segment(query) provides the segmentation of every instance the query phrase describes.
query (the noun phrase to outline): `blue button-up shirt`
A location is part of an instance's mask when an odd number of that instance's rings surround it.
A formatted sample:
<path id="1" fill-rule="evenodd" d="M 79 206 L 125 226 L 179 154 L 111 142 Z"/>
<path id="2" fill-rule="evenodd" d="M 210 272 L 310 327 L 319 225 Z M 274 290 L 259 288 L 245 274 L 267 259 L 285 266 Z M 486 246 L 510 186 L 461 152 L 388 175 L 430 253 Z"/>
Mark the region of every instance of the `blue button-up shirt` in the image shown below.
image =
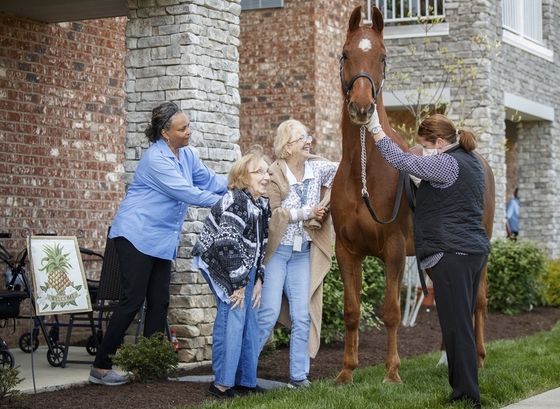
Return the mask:
<path id="1" fill-rule="evenodd" d="M 110 238 L 122 236 L 131 242 L 137 250 L 150 256 L 171 260 L 176 258 L 183 222 L 190 204 L 205 207 L 213 206 L 227 191 L 227 179 L 208 168 L 189 147 L 179 149 L 178 160 L 166 143 L 159 138 L 144 154 L 138 164 L 131 184 L 111 226 Z"/>

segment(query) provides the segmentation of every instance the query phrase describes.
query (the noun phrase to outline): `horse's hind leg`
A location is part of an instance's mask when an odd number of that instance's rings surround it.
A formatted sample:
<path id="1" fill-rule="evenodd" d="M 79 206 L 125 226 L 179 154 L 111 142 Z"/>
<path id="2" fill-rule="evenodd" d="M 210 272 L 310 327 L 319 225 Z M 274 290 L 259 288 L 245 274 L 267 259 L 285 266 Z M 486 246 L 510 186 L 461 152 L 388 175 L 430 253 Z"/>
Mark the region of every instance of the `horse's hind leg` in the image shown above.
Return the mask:
<path id="1" fill-rule="evenodd" d="M 475 337 L 477 356 L 477 362 L 478 368 L 483 369 L 486 352 L 484 342 L 484 331 L 485 317 L 487 306 L 487 267 L 485 267 L 480 281 L 474 313 L 474 323 Z"/>
<path id="2" fill-rule="evenodd" d="M 343 356 L 342 369 L 335 381 L 336 384 L 351 384 L 353 381 L 353 372 L 358 364 L 358 331 L 360 319 L 360 304 L 362 284 L 362 273 L 361 269 L 363 258 L 357 259 L 350 255 L 337 241 L 336 248 L 336 254 L 343 283 L 344 289 L 344 311 L 345 333 L 344 354 Z"/>

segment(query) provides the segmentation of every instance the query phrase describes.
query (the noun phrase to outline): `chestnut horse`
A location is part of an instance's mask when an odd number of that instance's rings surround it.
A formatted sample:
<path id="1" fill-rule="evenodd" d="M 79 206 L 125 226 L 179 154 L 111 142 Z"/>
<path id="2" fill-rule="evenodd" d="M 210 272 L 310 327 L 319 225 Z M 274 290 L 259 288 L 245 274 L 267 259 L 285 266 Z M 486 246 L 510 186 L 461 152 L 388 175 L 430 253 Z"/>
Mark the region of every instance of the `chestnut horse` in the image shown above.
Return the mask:
<path id="1" fill-rule="evenodd" d="M 404 150 L 409 149 L 398 134 L 390 126 L 383 103 L 382 88 L 385 74 L 386 52 L 383 40 L 384 19 L 378 8 L 373 8 L 372 27 L 361 25 L 361 7 L 357 7 L 352 13 L 340 63 L 340 73 L 345 103 L 342 113 L 342 158 L 332 186 L 331 210 L 336 238 L 335 249 L 344 287 L 345 344 L 342 369 L 336 380 L 336 384 L 347 384 L 353 381 L 352 374 L 358 363 L 358 329 L 360 318 L 360 301 L 362 285 L 362 263 L 368 255 L 380 258 L 386 265 L 386 289 L 381 311 L 382 318 L 387 330 L 386 374 L 384 382 L 402 383 L 399 373 L 400 360 L 397 349 L 397 330 L 401 320 L 399 297 L 406 256 L 414 256 L 412 213 L 406 196 L 398 186 L 405 184 L 399 171 L 388 164 L 375 145 L 373 137 L 363 127 L 369 120 L 376 106 L 382 127 L 388 136 Z M 478 366 L 482 367 L 485 356 L 483 337 L 484 317 L 486 309 L 486 271 L 484 271 L 476 303 L 475 322 Z M 494 177 L 491 169 L 485 160 L 477 154 L 484 170 L 486 180 L 483 224 L 491 238 L 494 215 Z"/>

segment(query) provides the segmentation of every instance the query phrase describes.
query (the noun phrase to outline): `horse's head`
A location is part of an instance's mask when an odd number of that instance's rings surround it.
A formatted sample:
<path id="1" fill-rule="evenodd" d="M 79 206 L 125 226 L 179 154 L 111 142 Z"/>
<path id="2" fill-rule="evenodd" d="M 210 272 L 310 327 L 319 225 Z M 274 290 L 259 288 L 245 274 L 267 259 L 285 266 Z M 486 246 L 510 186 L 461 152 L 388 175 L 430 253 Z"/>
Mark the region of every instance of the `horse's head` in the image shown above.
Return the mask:
<path id="1" fill-rule="evenodd" d="M 340 61 L 340 73 L 343 91 L 346 101 L 350 119 L 354 124 L 361 125 L 366 124 L 375 110 L 375 103 L 381 91 L 385 77 L 386 51 L 383 41 L 383 33 L 384 23 L 382 14 L 377 7 L 373 7 L 372 18 L 372 27 L 360 25 L 362 19 L 360 6 L 355 8 L 350 18 L 347 36 Z"/>

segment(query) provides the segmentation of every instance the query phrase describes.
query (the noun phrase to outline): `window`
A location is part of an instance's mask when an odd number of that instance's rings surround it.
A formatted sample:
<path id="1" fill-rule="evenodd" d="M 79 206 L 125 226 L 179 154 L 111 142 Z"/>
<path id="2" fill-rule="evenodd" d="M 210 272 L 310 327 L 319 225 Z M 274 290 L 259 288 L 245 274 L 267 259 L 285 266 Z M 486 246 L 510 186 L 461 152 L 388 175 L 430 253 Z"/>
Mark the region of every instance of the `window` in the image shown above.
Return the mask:
<path id="1" fill-rule="evenodd" d="M 384 16 L 385 25 L 394 25 L 416 23 L 418 15 L 425 16 L 429 16 L 441 18 L 445 17 L 443 0 L 368 0 L 367 11 L 367 19 L 371 21 L 371 3 L 380 9 Z"/>
<path id="2" fill-rule="evenodd" d="M 521 37 L 542 45 L 543 44 L 542 23 L 542 0 L 503 0 L 503 9 L 502 16 L 503 28 Z"/>
<path id="3" fill-rule="evenodd" d="M 545 47 L 543 36 L 543 15 L 542 0 L 503 0 L 502 5 L 502 21 L 503 31 L 502 36 L 503 42 L 514 46 L 551 62 L 554 62 L 554 51 Z"/>
<path id="4" fill-rule="evenodd" d="M 260 9 L 271 8 L 278 8 L 284 6 L 284 0 L 241 0 L 241 4 L 242 10 Z"/>
<path id="5" fill-rule="evenodd" d="M 371 7 L 375 6 L 379 8 L 383 14 L 385 24 L 384 35 L 384 39 L 410 38 L 432 36 L 445 36 L 449 34 L 449 23 L 439 20 L 436 24 L 430 25 L 429 22 L 432 18 L 445 19 L 445 13 L 444 0 L 367 0 L 367 12 L 365 24 L 371 24 Z M 427 16 L 430 27 L 426 32 L 424 25 L 418 24 L 417 16 Z"/>

